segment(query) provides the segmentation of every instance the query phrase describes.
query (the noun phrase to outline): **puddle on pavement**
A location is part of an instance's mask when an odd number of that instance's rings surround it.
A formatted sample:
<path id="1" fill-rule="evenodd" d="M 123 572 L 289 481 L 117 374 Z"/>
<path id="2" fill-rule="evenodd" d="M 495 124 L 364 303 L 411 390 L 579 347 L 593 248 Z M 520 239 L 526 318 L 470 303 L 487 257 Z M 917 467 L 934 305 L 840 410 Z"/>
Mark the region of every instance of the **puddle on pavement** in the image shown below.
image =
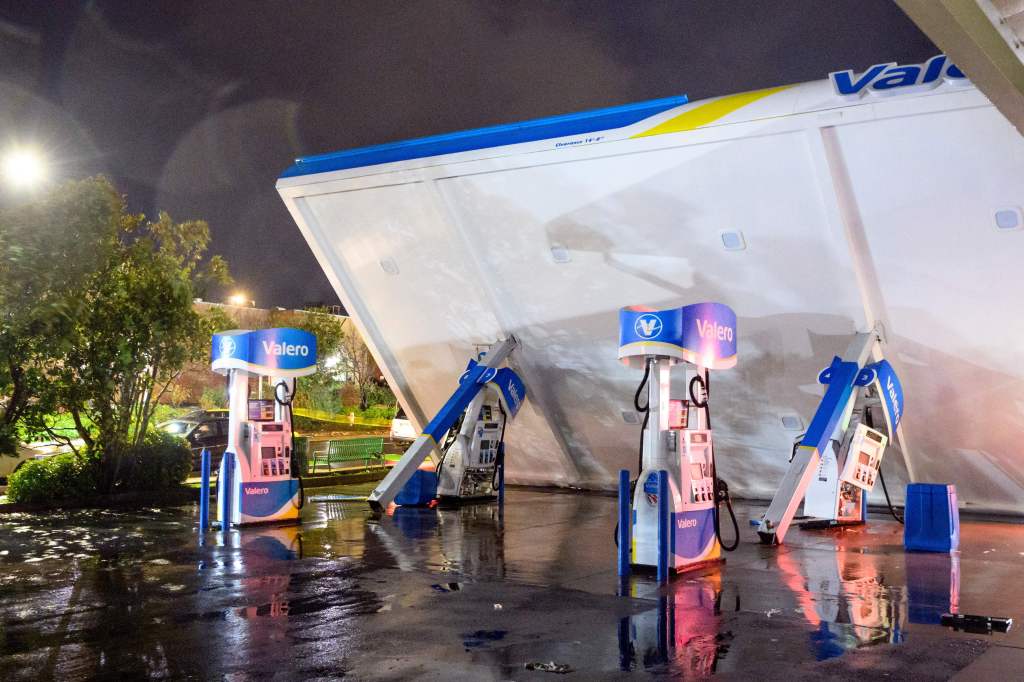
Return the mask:
<path id="1" fill-rule="evenodd" d="M 565 576 L 600 574 L 592 559 L 608 555 L 608 595 L 614 588 L 612 552 L 603 528 L 579 530 L 612 507 L 603 498 L 559 496 L 540 522 L 534 510 L 510 507 L 504 515 L 492 504 L 450 510 L 399 508 L 391 516 L 372 517 L 361 498 L 347 492 L 310 497 L 304 526 L 242 529 L 196 536 L 194 508 L 70 512 L 36 517 L 0 516 L 0 597 L 10 598 L 7 611 L 0 611 L 0 678 L 8 657 L 48 645 L 59 647 L 93 641 L 95 651 L 118 663 L 84 662 L 79 669 L 102 673 L 131 669 L 131 657 L 157 648 L 191 658 L 201 653 L 215 661 L 199 672 L 222 671 L 237 641 L 257 648 L 272 640 L 287 646 L 334 637 L 350 642 L 364 633 L 352 619 L 373 614 L 383 620 L 401 618 L 424 601 L 454 605 L 470 604 L 474 590 L 457 598 L 440 596 L 492 581 L 532 586 L 542 598 L 553 585 L 582 590 Z M 724 567 L 695 577 L 679 576 L 661 593 L 649 581 L 635 580 L 629 593 L 637 613 L 608 620 L 606 650 L 620 671 L 672 671 L 700 677 L 735 666 L 745 646 L 785 647 L 798 660 L 828 661 L 852 649 L 904 643 L 910 624 L 937 625 L 942 614 L 959 610 L 960 568 L 958 557 L 806 549 L 768 554 L 756 570 Z M 481 629 L 447 626 L 450 645 L 477 652 L 508 650 L 508 631 L 484 620 Z M 485 603 L 485 612 L 515 618 L 516 608 L 500 596 Z M 127 636 L 140 651 L 115 652 Z M 380 582 L 383 597 L 360 585 Z M 393 577 L 387 568 L 425 576 Z M 186 666 L 176 670 L 186 676 L 196 671 Z M 531 654 L 523 643 L 522 659 Z"/>
<path id="2" fill-rule="evenodd" d="M 478 630 L 471 633 L 466 633 L 461 635 L 463 647 L 467 650 L 482 647 L 494 642 L 503 640 L 508 632 L 504 630 Z"/>

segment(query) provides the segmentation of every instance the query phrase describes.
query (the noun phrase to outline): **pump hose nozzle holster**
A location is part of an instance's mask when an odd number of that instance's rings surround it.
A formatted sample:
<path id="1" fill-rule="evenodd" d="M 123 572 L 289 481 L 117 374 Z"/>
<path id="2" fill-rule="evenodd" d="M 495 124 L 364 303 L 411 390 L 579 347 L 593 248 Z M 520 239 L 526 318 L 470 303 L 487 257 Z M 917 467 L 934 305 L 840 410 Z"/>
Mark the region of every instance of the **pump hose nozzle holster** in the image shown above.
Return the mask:
<path id="1" fill-rule="evenodd" d="M 737 520 L 731 505 L 731 499 L 727 483 L 716 476 L 714 480 L 715 485 L 714 516 L 714 525 L 716 535 L 723 550 L 728 551 L 732 551 L 736 549 L 739 543 L 739 529 Z M 720 516 L 719 509 L 722 504 L 725 505 L 730 517 L 734 531 L 734 541 L 727 545 L 723 540 L 720 525 Z"/>

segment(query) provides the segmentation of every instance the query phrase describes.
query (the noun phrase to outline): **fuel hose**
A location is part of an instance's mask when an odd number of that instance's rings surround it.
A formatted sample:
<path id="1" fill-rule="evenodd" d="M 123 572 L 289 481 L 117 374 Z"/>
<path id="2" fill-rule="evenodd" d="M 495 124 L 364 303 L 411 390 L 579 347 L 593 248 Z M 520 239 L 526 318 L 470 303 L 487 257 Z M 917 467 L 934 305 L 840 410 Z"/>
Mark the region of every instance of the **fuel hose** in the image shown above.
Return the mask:
<path id="1" fill-rule="evenodd" d="M 734 551 L 738 546 L 740 538 L 738 522 L 731 504 L 731 499 L 727 483 L 718 477 L 715 462 L 714 442 L 712 439 L 712 472 L 714 505 L 713 510 L 713 518 L 715 534 L 723 550 L 728 551 Z M 692 404 L 699 408 L 704 410 L 705 415 L 706 429 L 711 430 L 711 420 L 709 404 L 710 390 L 710 375 L 709 370 L 705 368 L 703 377 L 698 372 L 691 380 L 688 387 L 688 391 Z M 720 507 L 723 503 L 726 507 L 734 530 L 734 541 L 728 545 L 722 538 L 720 519 L 721 514 Z M 700 397 L 697 390 L 699 386 Z"/>

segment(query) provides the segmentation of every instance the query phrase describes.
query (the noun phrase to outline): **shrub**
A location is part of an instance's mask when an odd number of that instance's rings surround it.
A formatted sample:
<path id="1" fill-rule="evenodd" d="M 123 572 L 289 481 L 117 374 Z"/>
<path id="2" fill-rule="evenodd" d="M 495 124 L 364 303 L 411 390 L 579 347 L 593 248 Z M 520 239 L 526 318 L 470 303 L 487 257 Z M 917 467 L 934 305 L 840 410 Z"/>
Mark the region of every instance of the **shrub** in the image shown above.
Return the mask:
<path id="1" fill-rule="evenodd" d="M 78 457 L 73 454 L 62 454 L 40 460 L 30 460 L 9 476 L 7 495 L 12 502 L 25 503 L 34 503 L 79 500 L 96 495 L 97 479 L 96 459 L 87 455 Z"/>
<path id="2" fill-rule="evenodd" d="M 365 404 L 375 407 L 387 405 L 395 405 L 397 401 L 389 386 L 374 383 L 369 385 L 365 390 Z"/>
<path id="3" fill-rule="evenodd" d="M 124 490 L 164 490 L 176 487 L 185 481 L 192 469 L 192 453 L 185 441 L 181 438 L 159 430 L 151 430 L 141 445 L 131 449 L 127 454 L 125 471 L 120 487 Z"/>
<path id="4" fill-rule="evenodd" d="M 338 385 L 333 382 L 326 384 L 319 384 L 312 382 L 304 382 L 299 385 L 296 397 L 296 406 L 327 412 L 336 413 L 341 407 L 341 394 Z"/>
<path id="5" fill-rule="evenodd" d="M 397 408 L 383 405 L 373 405 L 363 412 L 364 419 L 379 420 L 389 420 L 394 418 L 397 412 Z"/>
<path id="6" fill-rule="evenodd" d="M 194 408 L 185 406 L 173 406 L 164 404 L 160 404 L 155 407 L 149 424 L 154 425 L 179 418 L 194 410 Z"/>
<path id="7" fill-rule="evenodd" d="M 226 390 L 222 387 L 208 387 L 203 389 L 200 399 L 200 406 L 204 409 L 212 409 L 224 407 L 227 403 L 227 397 Z"/>

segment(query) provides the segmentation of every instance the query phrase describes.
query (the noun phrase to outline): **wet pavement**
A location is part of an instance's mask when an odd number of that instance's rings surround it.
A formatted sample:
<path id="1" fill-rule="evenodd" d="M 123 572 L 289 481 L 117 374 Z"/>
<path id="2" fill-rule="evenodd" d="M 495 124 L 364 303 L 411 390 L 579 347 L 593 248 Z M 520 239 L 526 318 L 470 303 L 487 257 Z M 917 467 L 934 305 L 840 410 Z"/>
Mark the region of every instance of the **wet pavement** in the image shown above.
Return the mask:
<path id="1" fill-rule="evenodd" d="M 949 611 L 1018 618 L 1024 615 L 1024 595 L 1017 587 L 1024 568 L 1024 525 L 964 520 L 960 556 L 903 553 L 900 526 L 883 515 L 873 515 L 868 526 L 840 531 L 792 531 L 781 549 L 761 546 L 746 521 L 764 510 L 756 505 L 738 505 L 743 542 L 723 566 L 677 577 L 662 590 L 648 576 L 635 577 L 623 588 L 615 577 L 614 497 L 512 490 L 502 515 L 493 504 L 450 511 L 402 509 L 375 520 L 358 497 L 369 489 L 316 490 L 303 512 L 304 525 L 196 535 L 196 507 L 0 515 L 0 679 L 397 679 L 479 680 L 668 678 L 699 679 L 715 674 L 730 679 L 1011 679 L 1024 679 L 1024 633 L 987 635 L 954 632 L 937 624 L 939 614 Z"/>

